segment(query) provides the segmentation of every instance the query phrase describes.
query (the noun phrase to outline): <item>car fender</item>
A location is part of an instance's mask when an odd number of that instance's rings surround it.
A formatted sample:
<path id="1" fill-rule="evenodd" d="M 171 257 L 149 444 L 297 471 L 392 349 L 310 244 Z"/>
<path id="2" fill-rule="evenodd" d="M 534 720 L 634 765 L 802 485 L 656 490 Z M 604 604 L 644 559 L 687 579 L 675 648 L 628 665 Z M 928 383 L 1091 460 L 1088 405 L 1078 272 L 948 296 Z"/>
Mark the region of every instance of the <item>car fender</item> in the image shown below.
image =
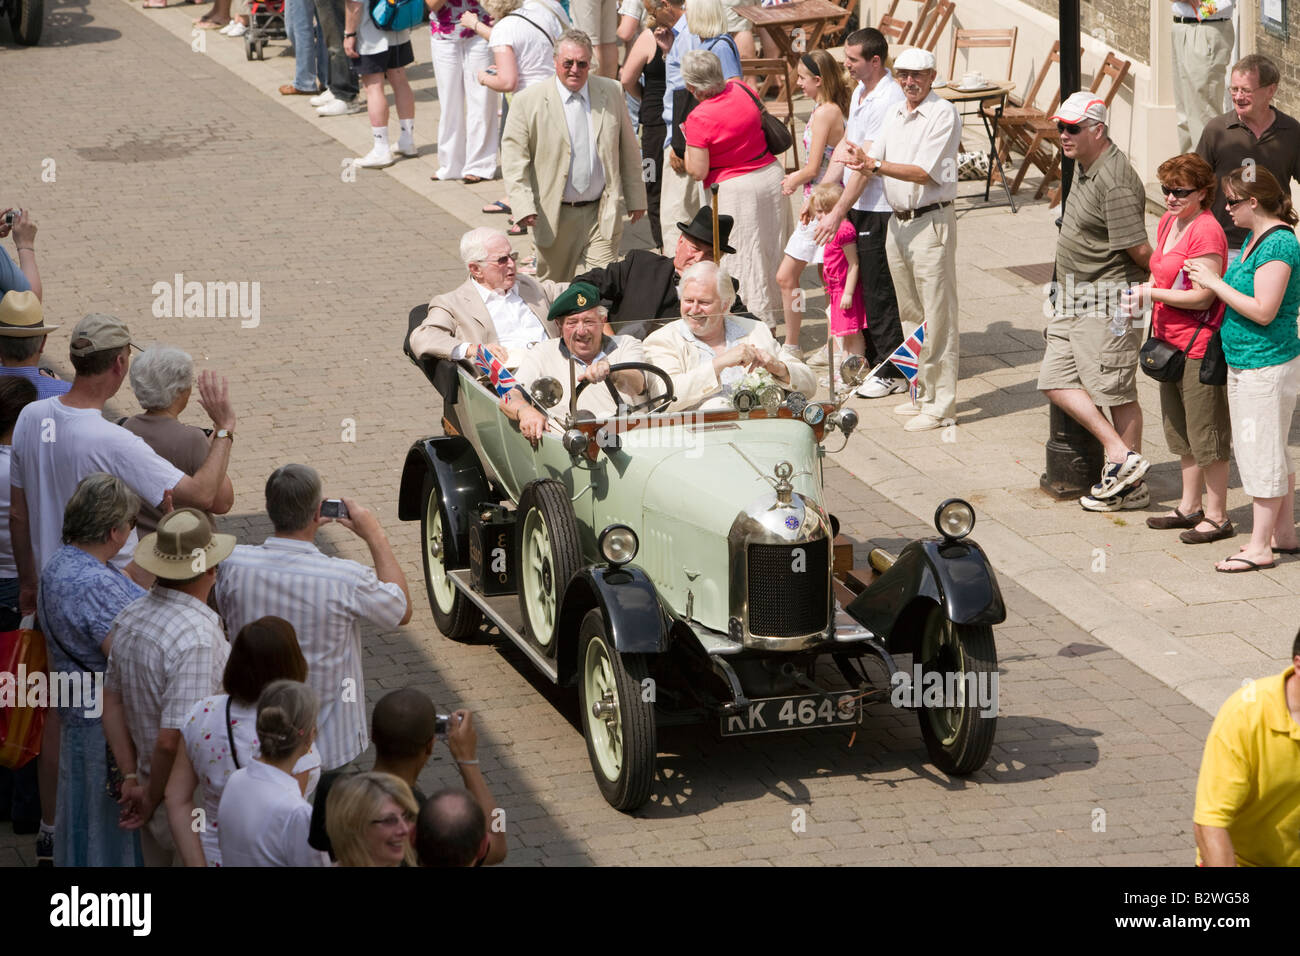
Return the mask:
<path id="1" fill-rule="evenodd" d="M 1006 618 L 1005 606 L 995 574 L 980 545 L 968 539 L 952 541 L 929 539 L 909 542 L 891 567 L 844 608 L 848 614 L 884 640 L 891 653 L 911 651 L 919 630 L 915 619 L 932 603 L 942 607 L 949 618 L 956 624 L 989 625 L 1002 623 Z"/>
<path id="2" fill-rule="evenodd" d="M 566 589 L 561 608 L 560 645 L 558 649 L 559 683 L 568 684 L 578 676 L 577 639 L 583 617 L 593 608 L 599 607 L 605 619 L 606 631 L 617 650 L 623 653 L 659 654 L 668 650 L 670 625 L 654 586 L 645 572 L 634 564 L 615 567 L 598 565 L 584 568 L 573 578 Z"/>
<path id="3" fill-rule="evenodd" d="M 426 476 L 432 474 L 441 492 L 443 505 L 445 565 L 452 570 L 467 567 L 469 562 L 468 537 L 471 516 L 481 503 L 495 500 L 483 469 L 473 448 L 465 438 L 460 436 L 433 436 L 416 441 L 408 451 L 399 487 L 398 518 L 403 521 L 420 520 L 425 504 L 422 496 Z"/>

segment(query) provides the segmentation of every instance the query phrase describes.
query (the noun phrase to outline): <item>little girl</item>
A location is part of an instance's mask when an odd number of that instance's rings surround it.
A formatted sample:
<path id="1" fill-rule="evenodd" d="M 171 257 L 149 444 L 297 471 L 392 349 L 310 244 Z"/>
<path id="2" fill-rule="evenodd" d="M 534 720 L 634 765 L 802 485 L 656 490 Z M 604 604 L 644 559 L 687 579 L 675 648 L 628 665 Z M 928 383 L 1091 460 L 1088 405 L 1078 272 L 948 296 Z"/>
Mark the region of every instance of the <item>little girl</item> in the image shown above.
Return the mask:
<path id="1" fill-rule="evenodd" d="M 856 243 L 857 229 L 847 218 L 833 237 L 823 248 L 823 280 L 828 302 L 829 334 L 836 337 L 843 354 L 863 355 L 865 350 L 864 331 L 868 319 L 859 286 L 859 263 Z M 842 186 L 833 182 L 821 182 L 813 188 L 811 198 L 814 216 L 821 216 L 831 211 L 842 195 Z"/>

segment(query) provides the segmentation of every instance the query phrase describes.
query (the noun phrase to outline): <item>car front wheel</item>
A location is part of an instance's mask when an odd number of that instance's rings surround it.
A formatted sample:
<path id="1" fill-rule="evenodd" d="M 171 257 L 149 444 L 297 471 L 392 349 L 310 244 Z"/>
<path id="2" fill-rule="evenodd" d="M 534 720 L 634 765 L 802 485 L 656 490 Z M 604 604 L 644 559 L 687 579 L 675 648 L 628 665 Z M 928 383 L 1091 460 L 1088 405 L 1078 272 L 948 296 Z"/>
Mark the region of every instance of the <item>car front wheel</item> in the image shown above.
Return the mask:
<path id="1" fill-rule="evenodd" d="M 581 658 L 580 703 L 588 752 L 599 788 L 609 804 L 620 811 L 633 811 L 649 800 L 657 753 L 652 684 L 648 680 L 644 656 L 619 653 L 608 638 L 602 611 L 597 607 L 586 614 L 581 625 L 579 643 Z"/>
<path id="2" fill-rule="evenodd" d="M 560 621 L 560 605 L 569 582 L 581 567 L 582 557 L 578 529 L 572 506 L 563 485 L 552 479 L 541 479 L 528 484 L 521 494 L 517 511 L 519 568 L 518 592 L 522 617 L 527 634 L 547 654 L 554 656 Z"/>
<path id="3" fill-rule="evenodd" d="M 930 758 L 939 769 L 949 774 L 964 775 L 980 769 L 989 758 L 996 727 L 998 672 L 992 627 L 954 624 L 940 607 L 935 607 L 930 612 L 916 657 L 921 669 L 921 686 L 914 689 L 920 705 L 918 712 L 920 727 Z"/>
<path id="4" fill-rule="evenodd" d="M 455 640 L 465 640 L 478 633 L 483 613 L 452 582 L 447 573 L 445 562 L 446 552 L 444 537 L 450 534 L 443 521 L 441 494 L 436 479 L 431 475 L 426 475 L 423 492 L 424 506 L 421 518 L 422 555 L 426 588 L 435 623 L 444 635 Z"/>

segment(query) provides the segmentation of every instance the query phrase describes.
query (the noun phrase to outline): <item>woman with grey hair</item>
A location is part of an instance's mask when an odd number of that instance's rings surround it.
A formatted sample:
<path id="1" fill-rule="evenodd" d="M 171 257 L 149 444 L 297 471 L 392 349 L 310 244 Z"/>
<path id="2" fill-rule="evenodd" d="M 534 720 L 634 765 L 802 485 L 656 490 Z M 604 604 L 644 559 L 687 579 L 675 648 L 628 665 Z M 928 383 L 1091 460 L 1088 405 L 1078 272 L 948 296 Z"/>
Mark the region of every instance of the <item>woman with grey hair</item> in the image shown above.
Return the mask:
<path id="1" fill-rule="evenodd" d="M 119 611 L 147 593 L 109 562 L 125 543 L 135 525 L 139 499 L 118 477 L 94 472 L 81 481 L 65 509 L 62 547 L 49 559 L 40 575 L 38 610 L 52 672 L 77 675 L 70 685 L 80 692 L 80 701 L 63 698 L 59 703 L 60 738 L 54 856 L 55 866 L 142 866 L 138 831 L 121 830 L 118 825 L 120 807 L 105 787 L 113 784 L 116 766 L 109 763 L 101 720 L 103 679 L 111 643 L 111 626 Z"/>
<path id="2" fill-rule="evenodd" d="M 194 381 L 193 359 L 181 349 L 152 345 L 132 362 L 129 375 L 132 389 L 145 412 L 122 420 L 118 423 L 141 438 L 160 456 L 192 477 L 199 469 L 208 455 L 210 436 L 207 430 L 179 422 L 179 417 L 189 403 Z M 162 512 L 150 503 L 142 503 L 138 519 L 141 537 L 154 531 Z M 209 515 L 227 513 L 233 505 L 233 486 L 226 475 Z"/>
<path id="3" fill-rule="evenodd" d="M 685 164 L 687 173 L 707 188 L 718 183 L 718 212 L 734 217 L 733 241 L 738 250 L 724 260 L 740 281 L 740 292 L 749 308 L 771 328 L 776 326 L 776 316 L 783 315 L 782 300 L 776 277 L 793 226 L 789 200 L 782 192 L 783 168 L 767 148 L 757 94 L 739 79 L 725 80 L 719 59 L 712 53 L 694 49 L 682 57 L 682 76 L 688 90 L 700 101 L 682 125 L 686 146 Z"/>

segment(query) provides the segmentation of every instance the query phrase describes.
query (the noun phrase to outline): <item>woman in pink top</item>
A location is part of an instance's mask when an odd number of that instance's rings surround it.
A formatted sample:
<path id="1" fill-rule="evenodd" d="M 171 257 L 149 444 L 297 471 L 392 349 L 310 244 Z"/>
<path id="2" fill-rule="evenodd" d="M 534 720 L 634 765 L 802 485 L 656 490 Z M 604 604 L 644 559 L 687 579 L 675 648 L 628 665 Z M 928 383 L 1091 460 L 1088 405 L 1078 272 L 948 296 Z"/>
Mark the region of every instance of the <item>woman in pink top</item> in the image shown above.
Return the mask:
<path id="1" fill-rule="evenodd" d="M 1170 450 L 1181 457 L 1182 496 L 1173 512 L 1147 519 L 1148 526 L 1155 529 L 1184 529 L 1179 539 L 1188 544 L 1204 543 L 1231 537 L 1236 533 L 1226 512 L 1231 431 L 1225 386 L 1201 385 L 1199 375 L 1207 345 L 1222 321 L 1224 306 L 1211 291 L 1194 285 L 1187 277 L 1187 265 L 1201 262 L 1221 276 L 1227 263 L 1227 238 L 1210 210 L 1217 189 L 1213 169 L 1195 152 L 1167 159 L 1157 170 L 1168 210 L 1158 225 L 1156 246 L 1150 261 L 1151 281 L 1140 286 L 1141 294 L 1153 301 L 1152 334 L 1187 353 L 1182 381 L 1159 383 L 1165 436 Z M 1206 505 L 1202 511 L 1202 485 L 1206 492 Z"/>
<path id="2" fill-rule="evenodd" d="M 740 294 L 751 312 L 773 329 L 781 312 L 781 296 L 775 278 L 791 228 L 792 218 L 788 199 L 782 193 L 783 168 L 767 149 L 756 94 L 740 80 L 725 81 L 718 56 L 704 50 L 692 50 L 682 56 L 682 76 L 687 88 L 699 102 L 682 126 L 687 146 L 685 161 L 687 173 L 707 188 L 717 182 L 719 212 L 734 217 L 732 240 L 738 251 L 723 261 L 731 273 L 740 280 Z"/>

